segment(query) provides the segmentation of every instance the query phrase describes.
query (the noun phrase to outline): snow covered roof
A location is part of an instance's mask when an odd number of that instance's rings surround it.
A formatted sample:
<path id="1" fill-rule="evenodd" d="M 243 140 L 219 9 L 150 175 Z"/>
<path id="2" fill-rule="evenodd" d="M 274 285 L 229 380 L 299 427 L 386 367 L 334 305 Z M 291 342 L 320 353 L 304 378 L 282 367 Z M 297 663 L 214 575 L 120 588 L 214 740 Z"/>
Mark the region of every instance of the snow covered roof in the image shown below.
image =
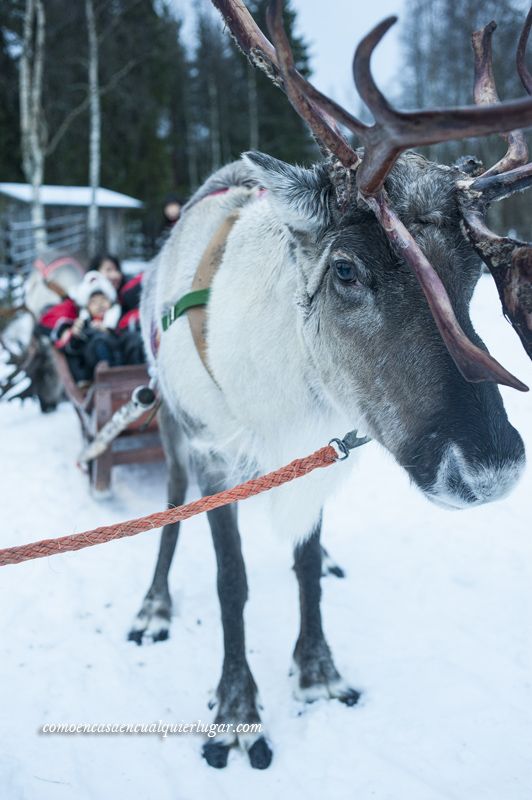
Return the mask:
<path id="1" fill-rule="evenodd" d="M 85 186 L 75 186 L 43 185 L 41 191 L 43 205 L 48 206 L 58 205 L 63 206 L 77 206 L 88 207 L 90 203 L 91 189 Z M 102 208 L 140 208 L 143 204 L 139 200 L 124 194 L 104 188 L 98 188 L 97 193 L 97 205 Z M 31 188 L 29 184 L 21 183 L 0 182 L 0 194 L 27 203 L 31 201 Z"/>

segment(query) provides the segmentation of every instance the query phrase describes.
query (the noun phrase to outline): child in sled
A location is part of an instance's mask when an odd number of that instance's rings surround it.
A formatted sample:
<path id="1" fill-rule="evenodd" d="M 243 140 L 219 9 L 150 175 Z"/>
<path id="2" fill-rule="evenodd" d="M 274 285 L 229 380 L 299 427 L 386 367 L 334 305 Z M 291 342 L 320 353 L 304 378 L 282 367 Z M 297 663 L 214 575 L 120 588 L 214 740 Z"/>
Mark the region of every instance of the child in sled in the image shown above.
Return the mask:
<path id="1" fill-rule="evenodd" d="M 121 343 L 115 331 L 121 316 L 121 307 L 116 301 L 116 292 L 109 280 L 96 271 L 88 271 L 82 282 L 72 294 L 72 298 L 80 309 L 76 320 L 65 320 L 63 330 L 57 332 L 56 347 L 64 352 L 73 376 L 78 383 L 84 383 L 92 380 L 95 367 L 98 362 L 105 361 L 111 366 L 117 366 L 123 363 Z"/>

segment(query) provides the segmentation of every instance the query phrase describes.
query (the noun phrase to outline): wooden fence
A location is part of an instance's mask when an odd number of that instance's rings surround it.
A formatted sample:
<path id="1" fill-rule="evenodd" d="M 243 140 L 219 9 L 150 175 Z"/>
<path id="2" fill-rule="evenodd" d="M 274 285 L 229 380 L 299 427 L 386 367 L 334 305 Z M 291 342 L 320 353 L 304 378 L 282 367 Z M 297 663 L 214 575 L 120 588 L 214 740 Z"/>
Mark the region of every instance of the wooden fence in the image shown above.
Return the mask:
<path id="1" fill-rule="evenodd" d="M 1 233 L 0 256 L 0 272 L 6 275 L 27 275 L 31 269 L 36 257 L 35 240 L 34 234 L 36 227 L 30 220 L 17 220 L 8 218 L 2 224 Z M 51 250 L 76 255 L 84 253 L 86 249 L 86 216 L 84 212 L 65 214 L 47 219 L 45 224 L 47 248 Z"/>

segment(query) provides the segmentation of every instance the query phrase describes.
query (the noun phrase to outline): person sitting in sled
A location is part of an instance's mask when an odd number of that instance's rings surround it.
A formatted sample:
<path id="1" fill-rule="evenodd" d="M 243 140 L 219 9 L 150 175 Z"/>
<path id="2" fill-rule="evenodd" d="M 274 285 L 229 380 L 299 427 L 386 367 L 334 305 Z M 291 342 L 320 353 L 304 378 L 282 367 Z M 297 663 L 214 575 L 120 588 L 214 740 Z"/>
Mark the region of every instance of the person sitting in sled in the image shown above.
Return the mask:
<path id="1" fill-rule="evenodd" d="M 116 292 L 109 280 L 97 271 L 88 271 L 81 283 L 71 295 L 79 310 L 78 316 L 73 320 L 65 320 L 61 328 L 56 331 L 56 347 L 64 352 L 74 379 L 78 382 L 91 381 L 97 363 L 104 360 L 111 366 L 118 366 L 124 363 L 121 345 L 116 329 L 121 315 L 121 308 L 117 301 Z"/>
<path id="2" fill-rule="evenodd" d="M 110 281 L 117 293 L 117 300 L 121 307 L 122 314 L 117 327 L 117 332 L 120 337 L 120 343 L 125 364 L 140 364 L 146 361 L 140 329 L 139 309 L 143 274 L 140 273 L 131 278 L 127 278 L 122 271 L 120 263 L 117 257 L 109 254 L 105 254 L 94 257 L 89 268 L 96 270 Z"/>
<path id="3" fill-rule="evenodd" d="M 120 263 L 116 257 L 111 255 L 102 255 L 94 258 L 91 263 L 89 272 L 96 272 L 109 281 L 116 293 L 117 300 L 121 308 L 121 316 L 116 329 L 120 339 L 120 346 L 124 364 L 140 364 L 146 361 L 140 330 L 139 308 L 143 273 L 128 279 L 121 271 Z M 58 303 L 45 307 L 38 324 L 38 331 L 43 335 L 49 337 L 56 346 L 62 332 L 78 318 L 80 310 L 77 300 L 77 287 Z"/>
<path id="4" fill-rule="evenodd" d="M 108 279 L 117 293 L 117 300 L 120 305 L 122 314 L 115 330 L 120 338 L 120 344 L 124 365 L 145 363 L 146 359 L 140 329 L 140 318 L 139 309 L 143 274 L 140 273 L 131 278 L 127 278 L 122 271 L 120 263 L 116 256 L 108 254 L 95 256 L 91 262 L 89 269 L 97 271 Z"/>

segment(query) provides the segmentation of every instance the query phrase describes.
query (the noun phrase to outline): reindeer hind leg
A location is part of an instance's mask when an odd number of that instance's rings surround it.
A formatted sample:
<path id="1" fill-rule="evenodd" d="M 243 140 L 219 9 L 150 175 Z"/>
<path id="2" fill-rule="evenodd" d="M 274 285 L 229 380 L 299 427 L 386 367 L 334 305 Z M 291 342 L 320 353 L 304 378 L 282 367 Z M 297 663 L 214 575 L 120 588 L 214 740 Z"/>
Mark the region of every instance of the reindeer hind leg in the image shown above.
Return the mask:
<path id="1" fill-rule="evenodd" d="M 294 663 L 292 674 L 295 678 L 295 697 L 306 702 L 311 702 L 320 698 L 335 698 L 348 705 L 356 704 L 360 696 L 359 692 L 344 681 L 337 670 L 328 644 L 323 631 L 320 605 L 321 599 L 322 549 L 320 543 L 321 519 L 310 537 L 294 549 L 294 568 L 299 585 L 300 607 L 300 632 L 294 650 Z"/>
<path id="2" fill-rule="evenodd" d="M 145 596 L 140 610 L 136 616 L 128 635 L 128 639 L 140 645 L 147 641 L 156 642 L 166 640 L 169 636 L 172 608 L 172 603 L 168 585 L 168 575 L 177 544 L 180 522 L 167 525 L 162 529 L 159 550 L 153 580 Z M 159 412 L 159 425 L 169 471 L 168 486 L 168 505 L 173 506 L 183 505 L 188 483 L 187 468 L 181 452 L 183 435 L 175 419 L 163 404 Z"/>

